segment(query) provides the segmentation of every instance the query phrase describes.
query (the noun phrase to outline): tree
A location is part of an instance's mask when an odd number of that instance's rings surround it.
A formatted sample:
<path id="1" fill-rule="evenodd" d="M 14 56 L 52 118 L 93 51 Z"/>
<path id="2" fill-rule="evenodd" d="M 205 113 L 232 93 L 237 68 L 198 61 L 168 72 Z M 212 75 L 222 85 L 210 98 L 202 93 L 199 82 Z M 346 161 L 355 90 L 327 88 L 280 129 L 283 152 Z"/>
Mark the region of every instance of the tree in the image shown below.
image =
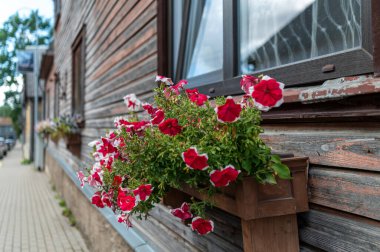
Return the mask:
<path id="1" fill-rule="evenodd" d="M 7 91 L 5 93 L 4 109 L 0 109 L 3 113 L 7 112 L 7 116 L 11 116 L 17 136 L 21 133 L 21 130 L 19 120 L 21 113 L 20 88 L 22 84 L 21 74 L 17 70 L 17 59 L 16 55 L 18 50 L 22 50 L 29 45 L 47 45 L 50 43 L 52 36 L 52 28 L 51 21 L 39 15 L 38 10 L 35 10 L 30 12 L 29 16 L 24 17 L 20 16 L 18 12 L 10 17 L 3 25 L 0 29 L 0 86 L 4 86 Z"/>

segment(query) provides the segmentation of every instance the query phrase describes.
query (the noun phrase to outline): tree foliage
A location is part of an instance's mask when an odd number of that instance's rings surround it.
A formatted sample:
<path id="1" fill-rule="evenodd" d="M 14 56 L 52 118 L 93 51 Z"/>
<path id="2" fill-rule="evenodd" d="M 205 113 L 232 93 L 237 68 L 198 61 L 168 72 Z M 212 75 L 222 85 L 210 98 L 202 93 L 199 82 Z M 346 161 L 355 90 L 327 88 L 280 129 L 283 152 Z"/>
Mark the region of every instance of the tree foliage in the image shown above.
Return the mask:
<path id="1" fill-rule="evenodd" d="M 20 91 L 22 83 L 21 74 L 17 72 L 17 51 L 25 49 L 28 45 L 46 45 L 50 43 L 52 36 L 52 26 L 50 20 L 39 15 L 38 10 L 34 10 L 27 16 L 21 16 L 17 13 L 9 17 L 9 18 L 0 29 L 0 86 L 5 86 L 7 91 L 5 91 L 4 109 L 12 119 L 17 135 L 21 132 L 19 121 L 21 113 L 21 98 Z"/>

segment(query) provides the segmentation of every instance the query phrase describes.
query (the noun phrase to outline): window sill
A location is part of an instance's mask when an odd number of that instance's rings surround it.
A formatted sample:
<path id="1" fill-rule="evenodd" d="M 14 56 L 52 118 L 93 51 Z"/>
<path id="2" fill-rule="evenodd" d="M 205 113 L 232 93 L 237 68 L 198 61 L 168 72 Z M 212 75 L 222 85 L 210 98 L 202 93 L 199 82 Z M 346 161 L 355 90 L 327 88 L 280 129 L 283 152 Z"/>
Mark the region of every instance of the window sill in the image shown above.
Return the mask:
<path id="1" fill-rule="evenodd" d="M 332 100 L 341 99 L 352 96 L 369 94 L 380 93 L 380 78 L 375 78 L 371 75 L 360 75 L 362 76 L 344 77 L 325 81 L 322 85 L 318 86 L 311 87 L 305 88 L 294 88 L 286 89 L 284 95 L 284 103 L 291 103 L 300 102 L 305 104 L 323 102 Z"/>

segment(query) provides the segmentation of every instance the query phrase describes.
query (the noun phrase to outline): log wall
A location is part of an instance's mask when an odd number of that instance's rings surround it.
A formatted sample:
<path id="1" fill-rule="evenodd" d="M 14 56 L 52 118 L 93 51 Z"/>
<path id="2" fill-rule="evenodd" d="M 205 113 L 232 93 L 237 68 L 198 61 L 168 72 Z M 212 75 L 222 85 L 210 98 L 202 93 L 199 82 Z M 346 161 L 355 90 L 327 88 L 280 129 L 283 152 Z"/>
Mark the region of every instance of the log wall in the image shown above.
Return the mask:
<path id="1" fill-rule="evenodd" d="M 335 94 L 334 100 L 322 99 L 315 100 L 308 98 L 308 105 L 298 98 L 301 91 L 307 93 L 307 87 L 301 90 L 288 90 L 288 103 L 281 108 L 265 115 L 263 138 L 273 149 L 310 157 L 309 184 L 309 198 L 312 210 L 307 213 L 299 215 L 299 232 L 303 251 L 380 251 L 380 213 L 380 138 L 379 97 L 375 91 L 364 90 L 348 95 L 343 92 Z M 60 114 L 71 113 L 72 68 L 71 45 L 83 26 L 86 25 L 85 42 L 85 93 L 84 97 L 85 123 L 82 135 L 81 161 L 72 155 L 61 140 L 57 146 L 50 142 L 48 147 L 54 149 L 74 167 L 84 167 L 89 158 L 87 143 L 104 134 L 106 129 L 112 127 L 114 117 L 127 113 L 121 98 L 126 94 L 134 93 L 145 100 L 151 99 L 158 62 L 157 51 L 157 2 L 153 0 L 112 0 L 102 1 L 82 0 L 78 1 L 62 0 L 61 14 L 56 26 L 54 42 L 55 54 L 55 67 L 67 95 L 66 99 L 60 100 Z M 240 221 L 218 210 L 212 211 L 219 232 L 206 237 L 195 236 L 188 227 L 170 217 L 165 206 L 160 206 L 152 212 L 150 221 L 136 222 L 136 228 L 157 251 L 238 251 L 242 250 Z"/>

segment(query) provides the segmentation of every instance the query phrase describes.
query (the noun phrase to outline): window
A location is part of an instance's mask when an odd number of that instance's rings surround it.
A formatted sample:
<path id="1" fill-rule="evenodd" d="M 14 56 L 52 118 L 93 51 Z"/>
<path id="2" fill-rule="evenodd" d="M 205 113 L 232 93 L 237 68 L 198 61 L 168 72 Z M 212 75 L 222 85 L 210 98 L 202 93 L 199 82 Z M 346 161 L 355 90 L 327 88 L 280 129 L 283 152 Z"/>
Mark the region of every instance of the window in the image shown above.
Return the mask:
<path id="1" fill-rule="evenodd" d="M 371 29 L 371 0 L 347 0 L 343 1 L 329 0 L 240 0 L 234 1 L 226 0 L 222 1 L 204 0 L 180 0 L 172 2 L 168 5 L 171 15 L 168 24 L 169 45 L 168 52 L 171 58 L 168 67 L 175 71 L 167 73 L 177 80 L 185 78 L 189 80 L 193 87 L 197 86 L 200 90 L 213 96 L 235 94 L 241 93 L 240 86 L 236 85 L 241 74 L 267 74 L 279 79 L 288 86 L 301 85 L 316 83 L 329 79 L 373 72 L 373 59 Z"/>
<path id="2" fill-rule="evenodd" d="M 85 42 L 84 40 L 85 28 L 84 26 L 75 40 L 72 46 L 72 115 L 76 114 L 81 115 L 84 119 L 84 81 L 85 75 L 84 77 L 85 67 Z"/>

